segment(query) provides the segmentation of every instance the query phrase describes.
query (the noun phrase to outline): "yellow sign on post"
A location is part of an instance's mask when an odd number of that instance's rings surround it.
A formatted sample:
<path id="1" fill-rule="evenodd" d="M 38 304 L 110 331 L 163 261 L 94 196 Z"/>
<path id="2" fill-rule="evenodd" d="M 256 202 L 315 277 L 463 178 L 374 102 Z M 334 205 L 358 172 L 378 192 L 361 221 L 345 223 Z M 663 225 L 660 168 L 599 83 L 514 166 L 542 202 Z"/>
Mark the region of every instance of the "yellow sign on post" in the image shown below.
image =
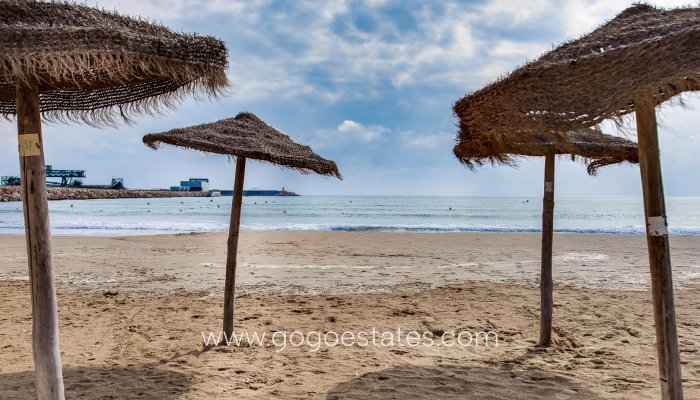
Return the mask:
<path id="1" fill-rule="evenodd" d="M 20 157 L 35 156 L 41 155 L 41 145 L 40 140 L 38 134 L 18 134 L 19 142 L 19 151 Z"/>

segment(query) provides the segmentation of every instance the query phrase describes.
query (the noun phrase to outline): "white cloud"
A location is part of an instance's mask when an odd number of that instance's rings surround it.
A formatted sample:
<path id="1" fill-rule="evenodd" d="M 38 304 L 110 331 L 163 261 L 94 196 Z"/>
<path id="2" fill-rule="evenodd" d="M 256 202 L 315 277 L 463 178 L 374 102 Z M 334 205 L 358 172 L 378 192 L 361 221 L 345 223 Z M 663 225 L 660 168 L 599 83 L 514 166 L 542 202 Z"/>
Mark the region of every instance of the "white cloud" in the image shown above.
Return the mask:
<path id="1" fill-rule="evenodd" d="M 369 145 L 383 141 L 388 139 L 391 133 L 390 129 L 381 125 L 374 124 L 366 125 L 352 120 L 346 119 L 333 129 L 318 129 L 303 140 L 313 148 L 324 148 L 345 149 L 352 148 L 359 145 Z"/>
<path id="2" fill-rule="evenodd" d="M 234 94 L 241 100 L 286 99 L 315 95 L 330 104 L 344 98 L 370 98 L 379 94 L 378 88 L 388 85 L 396 89 L 425 85 L 454 85 L 469 90 L 477 88 L 548 50 L 550 45 L 587 32 L 633 3 L 629 0 L 533 0 L 524 5 L 516 5 L 510 0 L 488 0 L 476 5 L 457 2 L 421 3 L 410 7 L 410 30 L 401 24 L 402 16 L 383 13 L 384 0 L 365 0 L 350 4 L 345 0 L 322 2 L 303 0 L 287 3 L 283 8 L 267 0 L 89 0 L 103 7 L 179 25 L 188 21 L 202 27 L 203 33 L 213 33 L 227 41 L 231 52 L 231 78 Z M 544 41 L 540 38 L 499 37 L 491 28 L 532 31 L 534 26 L 545 26 L 562 34 Z M 362 29 L 352 18 L 362 13 L 374 21 L 373 29 Z M 656 2 L 664 7 L 682 5 L 687 0 L 665 0 Z M 360 85 L 364 90 L 353 90 Z"/>
<path id="3" fill-rule="evenodd" d="M 357 122 L 350 120 L 344 120 L 337 128 L 338 132 L 345 137 L 363 143 L 369 143 L 377 141 L 383 138 L 390 130 L 387 128 L 380 125 L 375 125 L 365 126 Z"/>
<path id="4" fill-rule="evenodd" d="M 589 32 L 613 17 L 626 8 L 632 5 L 635 2 L 628 0 L 571 0 L 562 4 L 561 13 L 563 32 L 568 37 L 573 38 Z M 691 0 L 652 0 L 648 3 L 665 8 L 671 8 L 690 5 Z"/>
<path id="5" fill-rule="evenodd" d="M 234 63 L 230 66 L 228 75 L 231 86 L 232 95 L 239 101 L 245 101 L 274 98 L 279 101 L 302 96 L 308 96 L 321 98 L 331 103 L 337 101 L 343 93 L 334 91 L 325 90 L 305 80 L 303 76 L 289 72 L 285 65 L 254 55 L 248 55 L 245 63 Z"/>
<path id="6" fill-rule="evenodd" d="M 495 24 L 511 26 L 516 26 L 530 23 L 534 19 L 536 19 L 547 12 L 558 4 L 554 4 L 549 0 L 529 0 L 525 3 L 519 4 L 515 3 L 511 0 L 490 0 L 481 6 L 482 16 L 490 20 Z"/>
<path id="7" fill-rule="evenodd" d="M 516 58 L 521 62 L 525 59 L 531 59 L 540 55 L 546 47 L 543 43 L 534 43 L 520 42 L 512 40 L 497 40 L 490 49 L 490 55 L 495 57 Z"/>
<path id="8" fill-rule="evenodd" d="M 180 18 L 187 14 L 184 11 L 188 4 L 193 3 L 187 0 L 156 0 L 152 1 L 132 0 L 94 0 L 87 3 L 108 10 L 115 10 L 123 14 L 134 16 L 139 16 L 153 20 L 172 20 Z"/>
<path id="9" fill-rule="evenodd" d="M 411 131 L 401 132 L 400 138 L 403 145 L 410 148 L 421 149 L 436 149 L 440 148 L 449 151 L 454 144 L 455 134 L 453 133 L 442 132 L 428 135 L 418 135 Z"/>
<path id="10" fill-rule="evenodd" d="M 137 0 L 93 0 L 103 7 L 180 26 L 187 21 L 201 25 L 203 33 L 214 34 L 227 41 L 231 52 L 231 79 L 234 84 L 234 93 L 245 99 L 256 99 L 318 95 L 330 102 L 337 101 L 341 96 L 366 97 L 377 93 L 370 87 L 387 83 L 397 88 L 430 82 L 439 83 L 464 83 L 463 67 L 476 55 L 479 42 L 473 35 L 466 6 L 458 4 L 448 4 L 442 9 L 425 5 L 412 10 L 415 28 L 407 31 L 400 27 L 394 16 L 379 13 L 379 8 L 385 5 L 385 1 L 367 0 L 350 8 L 345 1 L 324 2 L 302 1 L 290 3 L 284 7 L 274 7 L 266 0 L 252 2 L 216 0 L 212 1 L 156 0 L 150 2 Z M 359 9 L 376 19 L 376 30 L 362 31 L 351 21 Z M 228 22 L 220 27 L 205 24 L 211 18 L 225 18 Z M 370 86 L 369 90 L 348 92 L 346 87 L 355 87 L 359 84 Z M 324 74 L 324 83 L 314 82 L 315 74 Z M 264 58 L 257 50 L 264 50 Z M 338 32 L 339 24 L 345 28 Z"/>
<path id="11" fill-rule="evenodd" d="M 265 0 L 252 1 L 238 0 L 152 0 L 148 1 L 140 0 L 89 0 L 87 4 L 92 5 L 109 10 L 115 10 L 123 14 L 134 16 L 139 16 L 150 19 L 170 21 L 180 20 L 215 13 L 225 13 L 235 15 L 239 15 L 244 11 L 251 11 L 263 4 Z"/>

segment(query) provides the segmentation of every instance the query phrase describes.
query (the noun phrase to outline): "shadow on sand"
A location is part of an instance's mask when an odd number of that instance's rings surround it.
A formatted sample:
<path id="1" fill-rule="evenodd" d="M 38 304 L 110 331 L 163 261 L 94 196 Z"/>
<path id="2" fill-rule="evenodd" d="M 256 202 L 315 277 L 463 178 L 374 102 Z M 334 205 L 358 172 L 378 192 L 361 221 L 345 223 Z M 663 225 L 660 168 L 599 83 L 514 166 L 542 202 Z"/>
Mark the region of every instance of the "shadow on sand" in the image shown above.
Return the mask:
<path id="1" fill-rule="evenodd" d="M 150 365 L 103 367 L 71 368 L 64 368 L 64 380 L 66 399 L 134 399 L 173 400 L 179 398 L 190 389 L 188 375 L 164 369 L 157 365 Z M 0 374 L 0 400 L 19 400 L 36 399 L 34 384 L 34 371 Z"/>
<path id="2" fill-rule="evenodd" d="M 556 400 L 594 400 L 602 398 L 563 377 L 548 374 L 540 370 L 510 371 L 480 367 L 466 367 L 451 365 L 432 367 L 405 365 L 366 374 L 338 385 L 331 389 L 327 395 L 327 400 L 361 399 L 365 400 L 380 399 L 432 399 L 491 400 L 502 400 L 506 399 L 519 400 L 551 399 Z"/>

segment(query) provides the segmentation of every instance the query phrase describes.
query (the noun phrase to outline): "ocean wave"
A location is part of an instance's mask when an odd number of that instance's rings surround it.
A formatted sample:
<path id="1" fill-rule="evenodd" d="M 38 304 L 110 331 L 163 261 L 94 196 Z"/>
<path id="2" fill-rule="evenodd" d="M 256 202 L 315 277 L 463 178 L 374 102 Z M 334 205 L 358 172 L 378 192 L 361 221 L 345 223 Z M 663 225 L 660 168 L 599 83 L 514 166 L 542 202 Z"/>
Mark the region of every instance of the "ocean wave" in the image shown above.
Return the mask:
<path id="1" fill-rule="evenodd" d="M 336 223 L 288 222 L 284 223 L 272 222 L 245 222 L 240 226 L 243 231 L 276 230 L 299 230 L 365 232 L 426 232 L 430 233 L 455 232 L 541 232 L 541 228 L 535 225 L 517 224 L 448 223 L 430 222 L 408 224 L 394 223 Z M 227 232 L 229 223 L 222 221 L 160 220 L 127 219 L 117 220 L 111 219 L 107 220 L 87 219 L 60 219 L 52 221 L 51 226 L 53 232 L 57 234 L 93 234 L 102 233 L 118 235 L 189 232 Z M 563 224 L 566 226 L 555 227 L 555 232 L 564 233 L 619 234 L 645 234 L 644 225 L 602 226 L 576 226 L 572 224 Z M 24 230 L 24 221 L 20 218 L 5 219 L 0 217 L 0 234 L 21 234 Z M 669 226 L 669 233 L 676 235 L 700 235 L 700 226 L 691 226 L 675 227 Z"/>
<path id="2" fill-rule="evenodd" d="M 318 231 L 357 232 L 401 232 L 446 233 L 455 232 L 516 233 L 541 232 L 540 228 L 536 227 L 490 226 L 468 225 L 462 226 L 441 226 L 432 224 L 420 225 L 369 225 L 359 224 L 355 225 L 313 224 L 286 224 L 279 225 L 254 224 L 250 225 L 241 225 L 241 230 L 246 231 L 280 230 L 287 231 L 301 230 Z M 51 230 L 55 234 L 80 235 L 103 234 L 126 235 L 193 232 L 225 232 L 229 229 L 227 224 L 193 224 L 183 223 L 179 224 L 157 223 L 96 223 L 92 224 L 70 223 L 52 224 Z M 560 233 L 609 234 L 645 234 L 644 227 L 637 227 L 601 228 L 581 227 L 555 228 L 555 232 Z M 20 234 L 24 232 L 24 225 L 20 223 L 0 223 L 0 234 Z M 700 235 L 700 228 L 669 228 L 669 233 L 675 235 Z"/>
<path id="3" fill-rule="evenodd" d="M 530 233 L 542 232 L 541 228 L 535 227 L 506 227 L 484 226 L 437 227 L 433 226 L 379 226 L 369 225 L 367 226 L 340 226 L 332 227 L 327 230 L 336 231 L 366 231 L 389 232 L 477 232 Z M 609 234 L 645 234 L 645 228 L 639 227 L 603 228 L 554 228 L 555 233 Z M 669 233 L 675 235 L 700 235 L 700 228 L 679 228 L 677 229 L 669 228 Z"/>
<path id="4" fill-rule="evenodd" d="M 228 230 L 228 225 L 223 223 L 183 223 L 161 222 L 98 222 L 76 221 L 59 221 L 51 223 L 51 229 L 53 234 L 80 235 L 105 234 L 123 235 L 142 234 L 173 233 L 192 232 L 222 232 Z M 0 221 L 0 234 L 19 234 L 24 232 L 24 225 L 23 221 Z"/>

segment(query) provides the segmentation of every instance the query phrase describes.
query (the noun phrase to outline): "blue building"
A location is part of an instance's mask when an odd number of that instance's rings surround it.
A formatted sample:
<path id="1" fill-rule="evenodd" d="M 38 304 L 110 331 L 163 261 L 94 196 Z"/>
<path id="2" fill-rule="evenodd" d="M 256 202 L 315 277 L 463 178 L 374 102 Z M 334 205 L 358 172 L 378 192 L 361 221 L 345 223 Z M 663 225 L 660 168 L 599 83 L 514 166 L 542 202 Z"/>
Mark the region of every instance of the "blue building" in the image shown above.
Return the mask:
<path id="1" fill-rule="evenodd" d="M 169 190 L 176 191 L 182 191 L 205 192 L 209 191 L 209 178 L 191 178 L 187 181 L 181 181 L 179 186 L 171 186 Z"/>

